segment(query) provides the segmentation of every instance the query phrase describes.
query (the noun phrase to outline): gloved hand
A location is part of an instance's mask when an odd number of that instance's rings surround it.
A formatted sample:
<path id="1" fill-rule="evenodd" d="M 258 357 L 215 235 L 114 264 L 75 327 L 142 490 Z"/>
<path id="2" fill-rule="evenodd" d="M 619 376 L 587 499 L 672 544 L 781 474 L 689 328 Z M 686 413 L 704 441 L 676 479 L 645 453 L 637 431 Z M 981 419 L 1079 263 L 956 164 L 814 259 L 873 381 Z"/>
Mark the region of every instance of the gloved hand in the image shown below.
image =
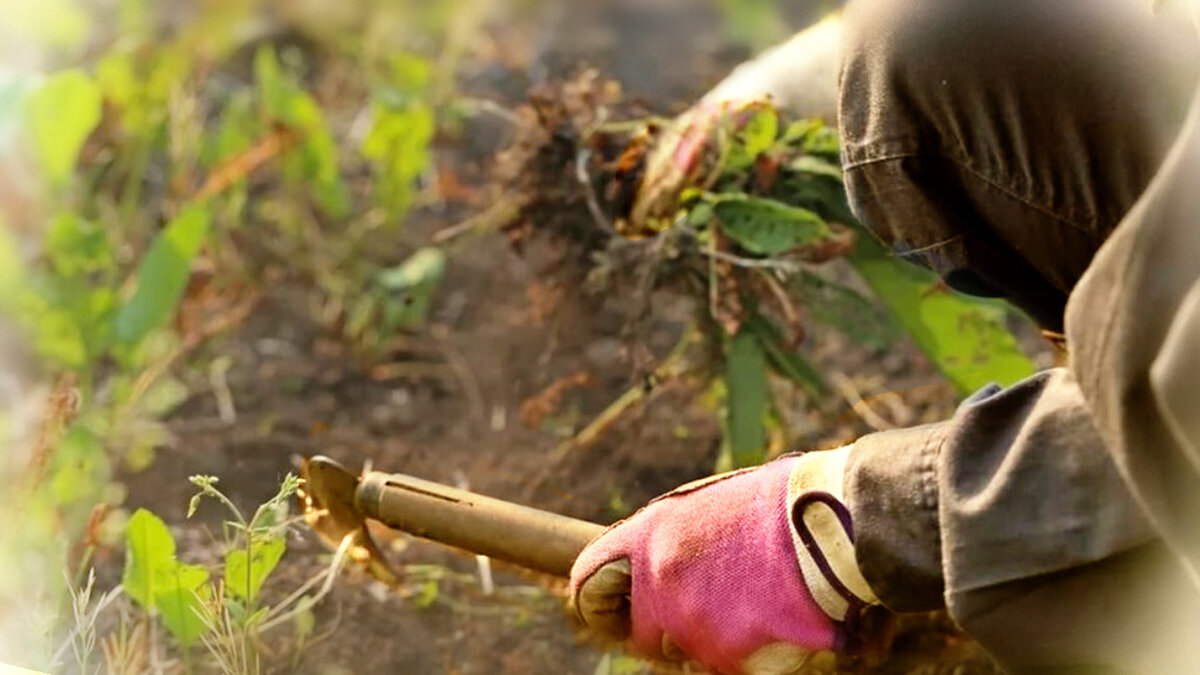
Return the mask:
<path id="1" fill-rule="evenodd" d="M 879 603 L 855 563 L 849 512 L 841 498 L 842 477 L 849 447 L 837 450 L 785 457 L 757 468 L 719 475 L 683 486 L 655 500 L 628 519 L 611 527 L 581 552 L 571 573 L 572 604 L 584 624 L 616 640 L 631 638 L 632 651 L 649 658 L 679 660 L 689 658 L 718 673 L 756 675 L 795 672 L 815 650 L 856 651 L 860 645 L 856 622 L 864 607 Z"/>

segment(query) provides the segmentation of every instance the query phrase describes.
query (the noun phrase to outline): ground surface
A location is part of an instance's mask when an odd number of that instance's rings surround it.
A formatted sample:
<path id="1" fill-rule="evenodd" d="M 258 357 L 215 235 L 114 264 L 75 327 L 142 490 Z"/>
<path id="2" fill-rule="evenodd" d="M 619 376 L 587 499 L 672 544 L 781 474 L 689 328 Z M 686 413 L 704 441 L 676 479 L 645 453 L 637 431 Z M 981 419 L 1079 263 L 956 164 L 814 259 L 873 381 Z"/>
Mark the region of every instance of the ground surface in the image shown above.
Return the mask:
<path id="1" fill-rule="evenodd" d="M 533 247 L 518 256 L 497 233 L 470 240 L 453 253 L 447 281 L 436 298 L 432 330 L 409 336 L 386 367 L 367 363 L 315 319 L 304 289 L 295 286 L 285 265 L 244 324 L 205 349 L 233 357 L 227 381 L 238 415 L 232 424 L 221 423 L 212 389 L 201 375 L 191 376 L 192 396 L 168 423 L 175 439 L 148 470 L 126 476 L 131 507 L 148 506 L 172 523 L 190 522 L 181 550 L 194 552 L 210 545 L 215 511 L 203 511 L 195 521 L 184 521 L 191 473 L 216 474 L 235 503 L 253 505 L 273 494 L 279 479 L 309 453 L 325 453 L 356 467 L 363 464 L 449 483 L 467 481 L 474 490 L 601 522 L 611 522 L 668 488 L 711 472 L 720 436 L 713 411 L 698 404 L 686 380 L 667 386 L 593 445 L 553 461 L 552 449 L 634 383 L 636 359 L 621 329 L 628 304 L 620 297 L 596 298 L 580 289 L 578 273 L 551 247 Z M 385 548 L 405 575 L 407 593 L 392 593 L 359 574 L 348 574 L 318 610 L 316 636 L 300 654 L 287 653 L 288 635 L 269 636 L 267 647 L 272 671 L 311 673 L 489 673 L 536 674 L 598 672 L 603 653 L 576 634 L 564 615 L 560 581 L 500 569 L 494 596 L 480 592 L 474 559 L 407 537 L 394 537 Z M 503 38 L 528 50 L 528 72 L 501 76 L 515 102 L 529 80 L 585 59 L 663 111 L 679 106 L 715 80 L 739 54 L 723 47 L 718 20 L 683 0 L 627 1 L 552 4 Z M 869 393 L 901 389 L 898 424 L 943 416 L 954 398 L 920 356 L 905 344 L 882 354 L 817 335 L 810 339 L 824 363 L 855 378 L 870 377 Z M 874 672 L 992 672 L 985 659 L 943 619 L 924 617 L 906 622 L 891 658 Z M 328 558 L 313 536 L 298 528 L 268 593 L 283 594 L 322 569 Z M 581 372 L 591 373 L 593 385 L 572 390 L 535 429 L 521 423 L 521 404 L 557 380 Z M 638 347 L 661 357 L 674 343 L 688 308 L 664 297 Z M 834 402 L 835 413 L 806 435 L 811 445 L 830 445 L 870 430 L 843 402 Z M 455 219 L 425 215 L 391 246 L 416 245 Z M 496 140 L 472 137 L 471 129 L 458 143 L 484 153 Z M 833 671 L 832 661 L 821 661 L 813 672 Z"/>

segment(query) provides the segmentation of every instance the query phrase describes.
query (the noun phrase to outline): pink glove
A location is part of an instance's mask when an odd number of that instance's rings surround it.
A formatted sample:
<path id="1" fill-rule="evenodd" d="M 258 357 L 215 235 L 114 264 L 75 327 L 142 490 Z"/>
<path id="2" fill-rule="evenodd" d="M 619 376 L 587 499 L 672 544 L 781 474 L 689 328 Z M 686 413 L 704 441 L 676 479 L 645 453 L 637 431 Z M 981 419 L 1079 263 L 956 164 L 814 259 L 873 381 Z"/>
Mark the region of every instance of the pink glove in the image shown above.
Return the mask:
<path id="1" fill-rule="evenodd" d="M 646 657 L 679 660 L 686 656 L 721 674 L 787 673 L 801 666 L 812 652 L 823 650 L 854 651 L 854 623 L 863 607 L 878 602 L 855 564 L 849 514 L 840 497 L 847 448 L 787 457 L 753 469 L 716 476 L 681 487 L 655 500 L 593 541 L 576 560 L 570 579 L 575 609 L 585 624 L 617 639 L 632 638 L 632 650 Z"/>

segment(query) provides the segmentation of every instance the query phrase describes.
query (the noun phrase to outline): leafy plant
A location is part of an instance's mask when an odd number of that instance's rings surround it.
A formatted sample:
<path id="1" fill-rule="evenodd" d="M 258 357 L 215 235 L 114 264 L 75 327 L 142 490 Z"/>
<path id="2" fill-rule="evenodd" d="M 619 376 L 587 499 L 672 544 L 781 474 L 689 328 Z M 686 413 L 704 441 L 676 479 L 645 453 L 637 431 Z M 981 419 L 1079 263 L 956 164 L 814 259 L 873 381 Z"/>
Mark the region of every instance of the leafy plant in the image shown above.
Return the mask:
<path id="1" fill-rule="evenodd" d="M 783 37 L 785 22 L 780 14 L 777 0 L 717 0 L 716 5 L 720 12 L 724 21 L 726 34 L 733 43 L 756 50 L 775 44 Z"/>
<path id="2" fill-rule="evenodd" d="M 300 137 L 298 148 L 284 155 L 284 174 L 288 179 L 312 189 L 317 202 L 332 217 L 346 216 L 350 207 L 348 190 L 342 180 L 337 158 L 336 146 L 320 107 L 312 95 L 284 75 L 276 53 L 272 48 L 264 46 L 255 54 L 254 67 L 261 104 L 261 113 L 267 125 L 280 124 L 297 132 Z"/>
<path id="3" fill-rule="evenodd" d="M 29 97 L 27 104 L 34 151 L 48 179 L 55 184 L 62 184 L 70 177 L 83 144 L 101 119 L 101 91 L 93 80 L 80 70 L 67 70 L 54 74 Z"/>
<path id="4" fill-rule="evenodd" d="M 818 408 L 827 388 L 820 373 L 790 344 L 794 341 L 759 306 L 783 302 L 763 292 L 754 277 L 774 274 L 800 292 L 798 297 L 828 324 L 842 329 L 853 339 L 880 347 L 897 335 L 888 325 L 861 330 L 862 323 L 847 320 L 853 315 L 875 316 L 868 301 L 851 288 L 805 271 L 804 266 L 844 255 L 897 323 L 962 394 L 991 383 L 1009 384 L 1034 372 L 1005 323 L 1008 312 L 996 303 L 957 294 L 942 285 L 931 274 L 890 256 L 855 224 L 858 235 L 852 246 L 829 222 L 855 223 L 846 203 L 837 162 L 836 135 L 818 123 L 805 119 L 785 126 L 777 122 L 778 115 L 769 105 L 755 104 L 733 113 L 718 140 L 724 144 L 709 188 L 684 192 L 682 227 L 695 228 L 702 242 L 708 240 L 717 264 L 728 263 L 710 282 L 735 294 L 736 300 L 718 301 L 712 312 L 735 329 L 725 351 L 728 443 L 734 467 L 757 463 L 764 458 L 769 392 L 765 375 L 767 367 L 807 391 Z M 729 241 L 728 254 L 719 249 L 721 240 Z"/>
<path id="5" fill-rule="evenodd" d="M 174 315 L 189 277 L 191 263 L 205 240 L 209 227 L 210 217 L 207 209 L 200 205 L 189 205 L 182 213 L 169 223 L 155 239 L 139 264 L 136 289 L 129 301 L 122 306 L 115 318 L 115 339 L 124 345 L 135 346 L 141 343 L 152 330 L 160 328 Z"/>
<path id="6" fill-rule="evenodd" d="M 705 346 L 691 368 L 669 368 L 674 372 L 703 372 L 702 390 L 715 393 L 725 437 L 719 467 L 752 465 L 790 444 L 785 416 L 796 411 L 781 408 L 778 393 L 794 388 L 804 393 L 810 411 L 829 412 L 830 393 L 847 396 L 844 379 L 835 390 L 801 346 L 808 321 L 819 322 L 872 349 L 883 350 L 906 335 L 963 395 L 991 382 L 1009 385 L 1035 370 L 1006 325 L 1013 313 L 1000 303 L 955 294 L 931 274 L 888 254 L 852 217 L 842 180 L 837 133 L 818 120 L 785 120 L 768 100 L 701 108 L 683 120 L 693 160 L 684 174 L 648 178 L 656 142 L 679 143 L 678 130 L 664 133 L 662 120 L 602 123 L 571 111 L 580 101 L 604 100 L 604 84 L 583 76 L 540 98 L 539 119 L 549 120 L 540 138 L 564 139 L 563 119 L 573 122 L 585 160 L 597 148 L 618 148 L 620 155 L 606 154 L 588 165 L 596 175 L 577 202 L 587 204 L 591 221 L 601 223 L 600 195 L 611 202 L 613 224 L 600 237 L 573 235 L 594 261 L 590 277 L 606 290 L 633 278 L 640 302 L 650 305 L 650 291 L 667 290 L 690 296 L 698 312 L 693 327 Z M 572 448 L 596 437 L 597 431 L 642 399 L 641 385 L 618 398 L 563 447 Z M 633 247 L 611 236 L 611 229 L 631 239 L 656 238 Z M 543 140 L 545 154 L 565 155 L 553 140 Z M 539 171 L 537 153 L 523 170 Z M 653 375 L 678 356 L 673 351 Z M 544 100 L 568 99 L 558 106 Z"/>
<path id="7" fill-rule="evenodd" d="M 396 54 L 389 58 L 373 89 L 371 108 L 371 126 L 361 145 L 361 153 L 371 161 L 376 177 L 374 185 L 377 200 L 388 210 L 391 219 L 405 215 L 413 202 L 414 184 L 430 163 L 429 148 L 435 129 L 433 109 L 429 101 L 431 94 L 431 68 L 428 61 L 410 54 Z"/>
<path id="8" fill-rule="evenodd" d="M 194 476 L 189 480 L 200 489 L 189 502 L 188 517 L 193 516 L 204 497 L 220 502 L 231 519 L 225 521 L 225 549 L 219 574 L 214 575 L 205 567 L 181 562 L 177 557 L 176 544 L 163 520 L 144 508 L 134 513 L 127 526 L 126 567 L 121 581 L 126 594 L 146 611 L 157 615 L 182 650 L 188 650 L 200 640 L 221 664 L 242 664 L 225 672 L 259 672 L 255 635 L 266 626 L 288 619 L 311 624 L 310 608 L 318 597 L 295 593 L 278 606 L 263 605 L 259 594 L 286 551 L 287 501 L 298 487 L 298 479 L 289 473 L 274 496 L 259 506 L 249 519 L 218 489 L 216 476 Z"/>
<path id="9" fill-rule="evenodd" d="M 203 632 L 205 627 L 200 618 L 209 592 L 209 571 L 203 567 L 180 562 L 176 556 L 176 544 L 165 523 L 147 509 L 140 509 L 131 517 L 127 527 L 126 565 L 122 579 L 122 585 L 127 595 L 149 612 L 157 612 L 165 625 L 179 644 L 185 648 L 190 647 Z"/>

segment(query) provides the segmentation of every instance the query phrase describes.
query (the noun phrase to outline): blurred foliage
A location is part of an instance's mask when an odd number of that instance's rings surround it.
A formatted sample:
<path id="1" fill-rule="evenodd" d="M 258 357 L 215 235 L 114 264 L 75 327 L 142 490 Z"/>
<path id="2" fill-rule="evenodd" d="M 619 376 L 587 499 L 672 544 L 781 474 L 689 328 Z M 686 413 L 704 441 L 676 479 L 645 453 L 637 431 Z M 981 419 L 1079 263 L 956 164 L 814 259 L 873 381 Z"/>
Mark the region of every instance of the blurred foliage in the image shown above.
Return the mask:
<path id="1" fill-rule="evenodd" d="M 167 526 L 149 511 L 128 516 L 116 470 L 143 470 L 172 436 L 162 419 L 191 397 L 192 370 L 209 370 L 190 358 L 198 346 L 248 314 L 271 268 L 312 283 L 314 314 L 368 355 L 376 353 L 399 331 L 420 331 L 446 266 L 440 250 L 379 246 L 381 232 L 395 232 L 421 203 L 435 127 L 432 60 L 397 47 L 396 38 L 332 40 L 319 50 L 297 48 L 293 35 L 264 19 L 279 8 L 250 0 L 191 5 L 122 0 L 100 7 L 65 0 L 16 2 L 0 35 L 13 37 L 5 52 L 65 66 L 45 76 L 0 74 L 0 169 L 24 172 L 26 201 L 2 205 L 21 221 L 0 227 L 0 317 L 19 328 L 37 359 L 34 374 L 56 384 L 40 423 L 0 413 L 0 432 L 25 449 L 0 465 L 0 479 L 19 488 L 0 496 L 0 506 L 22 512 L 15 526 L 1 528 L 0 593 L 0 635 L 20 634 L 8 620 L 15 606 L 44 618 L 20 623 L 28 639 L 0 640 L 0 658 L 54 670 L 62 666 L 50 645 L 71 627 L 56 621 L 67 595 L 58 570 L 69 569 L 71 585 L 84 576 L 96 550 L 114 548 L 124 530 L 127 542 L 126 595 L 146 611 L 157 614 L 180 649 L 252 628 L 273 613 L 258 605 L 259 591 L 284 552 L 283 521 L 260 509 L 248 522 L 236 512 L 222 572 L 180 562 Z M 445 27 L 454 3 L 437 2 L 411 10 L 424 18 L 435 5 Z M 367 24 L 372 18 L 365 6 L 353 8 L 352 23 Z M 349 72 L 337 93 L 321 85 Z M 298 636 L 312 613 L 296 612 Z M 402 31 L 415 46 L 415 26 Z"/>
<path id="2" fill-rule="evenodd" d="M 720 11 L 724 21 L 727 37 L 735 44 L 757 51 L 775 44 L 786 36 L 787 29 L 779 8 L 780 0 L 715 0 L 715 4 Z"/>

